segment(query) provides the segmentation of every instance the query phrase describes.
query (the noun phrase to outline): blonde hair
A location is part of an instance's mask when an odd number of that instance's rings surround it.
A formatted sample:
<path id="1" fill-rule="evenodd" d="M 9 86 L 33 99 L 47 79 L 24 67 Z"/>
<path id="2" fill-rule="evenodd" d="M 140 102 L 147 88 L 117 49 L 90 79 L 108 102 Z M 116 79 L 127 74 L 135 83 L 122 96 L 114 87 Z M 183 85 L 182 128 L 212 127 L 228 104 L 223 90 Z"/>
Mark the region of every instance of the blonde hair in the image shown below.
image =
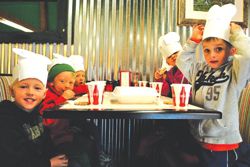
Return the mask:
<path id="1" fill-rule="evenodd" d="M 16 79 L 13 80 L 9 87 L 12 89 L 17 83 L 19 81 L 17 77 Z"/>

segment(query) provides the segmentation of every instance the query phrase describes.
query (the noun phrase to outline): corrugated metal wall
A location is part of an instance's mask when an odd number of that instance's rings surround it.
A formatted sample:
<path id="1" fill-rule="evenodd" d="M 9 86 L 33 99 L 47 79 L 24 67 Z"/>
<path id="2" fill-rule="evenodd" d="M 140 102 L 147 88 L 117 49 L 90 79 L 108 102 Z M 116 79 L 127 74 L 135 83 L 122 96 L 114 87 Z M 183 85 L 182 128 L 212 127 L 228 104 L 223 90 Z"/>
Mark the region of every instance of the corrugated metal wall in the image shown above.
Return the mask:
<path id="1" fill-rule="evenodd" d="M 74 34 L 74 53 L 77 54 L 83 55 L 85 59 L 85 65 L 87 69 L 87 74 L 88 80 L 109 79 L 118 79 L 119 70 L 130 70 L 136 72 L 141 72 L 143 80 L 153 80 L 153 71 L 161 65 L 161 58 L 157 47 L 158 43 L 158 38 L 162 35 L 170 31 L 176 31 L 180 33 L 182 37 L 182 41 L 185 41 L 190 32 L 190 28 L 184 27 L 177 27 L 177 1 L 169 0 L 74 0 L 73 10 L 75 11 Z"/>
<path id="2" fill-rule="evenodd" d="M 164 34 L 170 31 L 178 31 L 182 37 L 182 43 L 190 33 L 190 28 L 176 26 L 177 20 L 177 1 L 167 0 L 69 0 L 69 6 L 68 37 L 73 36 L 73 40 L 68 40 L 68 45 L 58 44 L 0 44 L 0 48 L 1 58 L 0 62 L 1 66 L 0 73 L 11 73 L 12 68 L 15 63 L 15 55 L 12 54 L 11 49 L 15 47 L 23 48 L 43 54 L 49 57 L 55 52 L 65 55 L 76 54 L 84 55 L 88 80 L 97 79 L 118 79 L 118 73 L 120 69 L 141 72 L 143 80 L 153 80 L 153 71 L 161 65 L 161 58 L 157 46 L 159 37 Z"/>
<path id="3" fill-rule="evenodd" d="M 50 58 L 52 58 L 53 53 L 59 53 L 65 55 L 66 55 L 67 49 L 67 45 L 61 44 L 55 44 L 57 43 L 52 44 L 46 43 L 48 44 L 34 44 L 36 43 L 30 44 L 25 43 L 19 44 L 5 43 L 1 43 L 0 46 L 0 73 L 3 74 L 11 74 L 14 66 L 17 62 L 17 55 L 12 52 L 12 48 L 20 48 L 32 51 L 40 54 L 45 55 Z"/>
<path id="4" fill-rule="evenodd" d="M 68 45 L 58 44 L 0 44 L 0 66 L 0 73 L 11 73 L 12 68 L 15 63 L 15 55 L 12 55 L 11 48 L 16 47 L 24 48 L 51 57 L 53 52 L 57 52 L 66 56 L 73 54 L 78 54 L 84 56 L 87 75 L 87 80 L 93 80 L 113 79 L 118 80 L 118 76 L 119 70 L 130 70 L 134 72 L 140 72 L 143 80 L 153 81 L 153 72 L 161 66 L 161 57 L 157 46 L 159 37 L 164 34 L 171 31 L 175 31 L 179 33 L 181 37 L 181 43 L 185 42 L 191 31 L 191 28 L 183 26 L 181 27 L 177 26 L 177 18 L 178 0 L 68 0 L 69 5 L 68 18 Z"/>

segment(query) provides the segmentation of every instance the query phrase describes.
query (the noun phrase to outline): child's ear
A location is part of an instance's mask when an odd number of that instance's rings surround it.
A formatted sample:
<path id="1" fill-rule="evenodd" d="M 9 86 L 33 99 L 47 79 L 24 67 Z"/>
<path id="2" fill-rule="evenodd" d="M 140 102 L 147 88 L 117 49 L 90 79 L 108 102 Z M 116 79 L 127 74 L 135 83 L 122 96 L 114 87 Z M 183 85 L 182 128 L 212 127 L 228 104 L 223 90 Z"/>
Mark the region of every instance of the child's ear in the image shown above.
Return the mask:
<path id="1" fill-rule="evenodd" d="M 232 56 L 236 54 L 237 53 L 237 49 L 234 47 L 233 46 L 230 50 L 230 55 Z"/>

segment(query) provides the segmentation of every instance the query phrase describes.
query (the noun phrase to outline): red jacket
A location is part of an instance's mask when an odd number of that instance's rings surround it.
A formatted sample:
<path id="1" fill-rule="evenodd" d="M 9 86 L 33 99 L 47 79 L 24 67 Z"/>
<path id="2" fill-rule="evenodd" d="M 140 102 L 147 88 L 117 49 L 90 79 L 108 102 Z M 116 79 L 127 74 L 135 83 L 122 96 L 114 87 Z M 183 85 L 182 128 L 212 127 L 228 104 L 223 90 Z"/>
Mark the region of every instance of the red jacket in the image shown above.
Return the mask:
<path id="1" fill-rule="evenodd" d="M 70 128 L 69 120 L 67 119 L 43 119 L 43 124 L 48 127 L 50 131 L 50 135 L 55 145 L 66 142 L 71 142 L 73 139 L 73 133 L 71 129 Z M 42 103 L 41 108 L 39 111 L 41 115 L 42 115 L 45 110 L 54 108 L 55 107 L 65 103 L 67 101 L 63 96 L 59 95 L 55 89 L 48 83 L 47 86 L 48 90 L 46 94 L 46 96 Z M 53 110 L 50 111 L 53 112 Z"/>
<path id="2" fill-rule="evenodd" d="M 81 84 L 83 85 L 74 86 L 73 92 L 74 90 L 75 94 L 76 95 L 80 95 L 88 93 L 88 88 L 86 84 Z"/>
<path id="3" fill-rule="evenodd" d="M 162 78 L 155 81 L 159 82 L 163 82 L 162 90 L 161 95 L 163 96 L 167 96 L 172 97 L 171 89 L 170 85 L 174 83 L 181 83 L 181 81 L 183 77 L 183 75 L 181 71 L 175 66 L 174 67 L 164 73 L 165 75 L 166 73 L 167 77 L 165 80 Z M 184 77 L 183 83 L 189 83 L 187 79 L 185 78 Z"/>
<path id="4" fill-rule="evenodd" d="M 47 85 L 48 90 L 46 94 L 46 96 L 42 103 L 42 105 L 40 111 L 39 111 L 42 116 L 44 111 L 44 110 L 51 109 L 55 107 L 65 103 L 68 100 L 66 99 L 57 92 L 50 84 L 49 82 Z M 43 125 L 49 125 L 54 123 L 55 121 L 55 119 L 44 119 L 43 123 L 45 124 Z"/>

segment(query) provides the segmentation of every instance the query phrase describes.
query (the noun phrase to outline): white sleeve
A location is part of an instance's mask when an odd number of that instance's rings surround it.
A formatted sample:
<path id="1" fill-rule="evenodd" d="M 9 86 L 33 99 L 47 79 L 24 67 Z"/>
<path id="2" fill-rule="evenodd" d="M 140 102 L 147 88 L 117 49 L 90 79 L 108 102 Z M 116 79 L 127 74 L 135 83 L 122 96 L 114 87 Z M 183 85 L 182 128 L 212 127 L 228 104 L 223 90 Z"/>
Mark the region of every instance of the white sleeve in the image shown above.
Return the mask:
<path id="1" fill-rule="evenodd" d="M 194 65 L 196 61 L 196 49 L 198 45 L 194 42 L 190 40 L 189 39 L 185 45 L 184 44 L 183 50 L 182 50 L 177 58 L 176 63 L 177 66 L 183 74 L 188 80 L 190 82 L 192 82 L 192 74 Z"/>
<path id="2" fill-rule="evenodd" d="M 231 33 L 230 40 L 232 44 L 236 49 L 237 47 L 237 54 L 239 55 L 243 55 L 245 57 L 250 57 L 250 52 L 248 51 L 250 46 L 250 38 L 245 35 L 242 29 L 241 29 L 234 31 Z"/>
<path id="3" fill-rule="evenodd" d="M 250 38 L 245 35 L 242 30 L 238 30 L 238 31 L 233 32 L 230 38 L 232 45 L 237 49 L 237 53 L 238 54 L 234 55 L 233 68 L 234 73 L 236 77 L 236 81 L 239 86 L 240 84 L 240 89 L 246 85 L 246 84 L 250 79 L 250 54 L 249 50 L 250 46 Z"/>

